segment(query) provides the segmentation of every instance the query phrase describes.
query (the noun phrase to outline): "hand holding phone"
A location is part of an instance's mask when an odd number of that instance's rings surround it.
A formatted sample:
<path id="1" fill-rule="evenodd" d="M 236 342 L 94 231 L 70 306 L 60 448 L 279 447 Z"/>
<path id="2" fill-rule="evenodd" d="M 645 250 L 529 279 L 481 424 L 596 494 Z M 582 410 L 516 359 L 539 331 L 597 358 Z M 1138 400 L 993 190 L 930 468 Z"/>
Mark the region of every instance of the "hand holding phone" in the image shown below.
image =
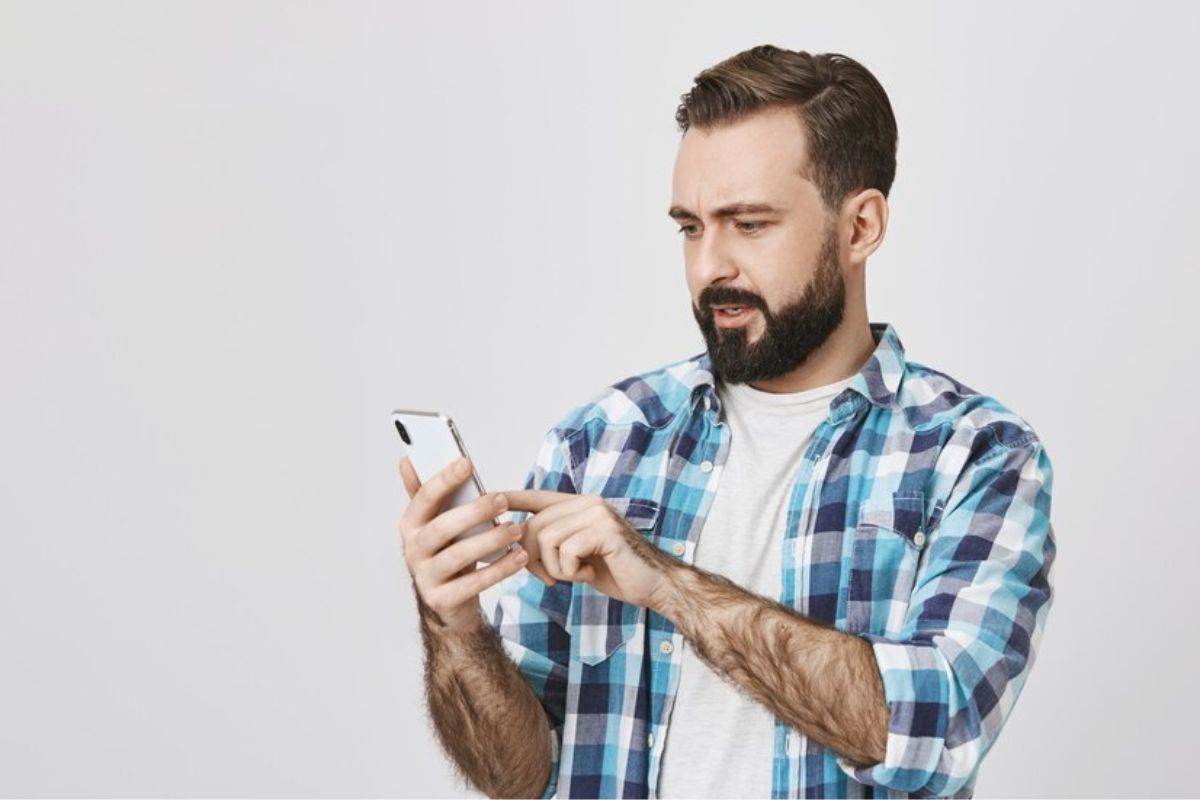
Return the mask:
<path id="1" fill-rule="evenodd" d="M 447 415 L 434 411 L 397 410 L 392 412 L 392 421 L 419 480 L 424 480 L 461 458 L 469 458 L 465 445 L 452 419 Z M 472 468 L 464 480 L 457 482 L 454 492 L 444 500 L 446 509 L 463 506 L 484 495 L 483 483 Z M 456 534 L 452 541 L 456 542 L 486 533 L 501 524 L 497 518 L 500 512 L 496 512 L 488 519 Z M 479 555 L 478 561 L 493 563 L 512 549 L 506 541 L 503 547 Z M 443 510 L 440 505 L 435 511 Z"/>
<path id="2" fill-rule="evenodd" d="M 420 597 L 450 627 L 469 628 L 479 623 L 479 593 L 526 566 L 549 587 L 555 583 L 538 559 L 536 542 L 527 543 L 528 550 L 520 546 L 525 527 L 496 522 L 508 505 L 494 505 L 502 493 L 486 494 L 450 418 L 434 412 L 393 412 L 393 420 L 409 454 L 400 461 L 400 471 L 410 502 L 399 522 L 406 560 Z M 476 563 L 488 560 L 489 566 L 476 570 Z"/>

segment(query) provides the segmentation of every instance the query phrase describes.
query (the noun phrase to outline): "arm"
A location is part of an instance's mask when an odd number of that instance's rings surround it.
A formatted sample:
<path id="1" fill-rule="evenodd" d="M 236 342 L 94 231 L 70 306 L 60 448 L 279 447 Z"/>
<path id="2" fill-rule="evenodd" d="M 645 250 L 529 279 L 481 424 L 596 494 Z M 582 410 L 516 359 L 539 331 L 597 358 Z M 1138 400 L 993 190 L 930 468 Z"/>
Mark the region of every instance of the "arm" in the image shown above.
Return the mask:
<path id="1" fill-rule="evenodd" d="M 461 632 L 443 626 L 436 614 L 417 596 L 426 659 L 425 670 L 427 702 L 440 743 L 456 764 L 462 776 L 489 797 L 540 797 L 548 783 L 552 757 L 551 733 L 545 711 L 513 661 L 506 654 L 498 634 L 480 616 L 477 629 Z"/>
<path id="2" fill-rule="evenodd" d="M 1057 547 L 1050 519 L 1053 466 L 1042 444 L 1033 437 L 1011 445 L 997 444 L 967 463 L 951 490 L 941 519 L 928 534 L 926 561 L 919 570 L 903 630 L 894 637 L 859 634 L 873 646 L 891 713 L 886 754 L 882 762 L 865 768 L 838 762 L 843 771 L 861 783 L 895 790 L 940 795 L 955 794 L 971 783 L 982 760 L 993 745 L 1022 690 L 1038 648 L 1053 595 L 1051 573 Z"/>
<path id="3" fill-rule="evenodd" d="M 1012 446 L 998 444 L 966 465 L 956 480 L 940 520 L 929 533 L 926 560 L 919 569 L 903 631 L 896 638 L 831 631 L 774 602 L 750 595 L 726 580 L 676 562 L 655 609 L 672 620 L 706 661 L 789 723 L 840 754 L 839 768 L 861 783 L 896 791 L 952 795 L 969 783 L 1005 723 L 1029 673 L 1052 597 L 1050 572 L 1057 550 L 1049 519 L 1053 469 L 1042 444 L 1033 438 Z M 863 660 L 865 644 L 874 658 Z"/>
<path id="4" fill-rule="evenodd" d="M 437 737 L 468 782 L 493 795 L 512 796 L 534 786 L 525 795 L 538 795 L 550 772 L 554 743 L 537 697 L 505 652 L 496 632 L 484 624 L 479 593 L 523 569 L 521 556 L 506 555 L 481 570 L 477 560 L 515 537 L 513 526 L 503 525 L 465 541 L 449 543 L 455 534 L 493 517 L 497 507 L 487 494 L 470 503 L 437 513 L 448 495 L 469 473 L 467 461 L 445 467 L 423 485 L 405 458 L 399 466 L 411 501 L 398 525 L 417 603 L 424 654 L 426 697 Z"/>
<path id="5" fill-rule="evenodd" d="M 772 600 L 747 592 L 726 578 L 677 562 L 671 571 L 671 589 L 654 609 L 672 621 L 705 663 L 792 726 L 859 765 L 882 761 L 886 747 L 889 710 L 871 646 L 860 638 L 824 626 Z"/>

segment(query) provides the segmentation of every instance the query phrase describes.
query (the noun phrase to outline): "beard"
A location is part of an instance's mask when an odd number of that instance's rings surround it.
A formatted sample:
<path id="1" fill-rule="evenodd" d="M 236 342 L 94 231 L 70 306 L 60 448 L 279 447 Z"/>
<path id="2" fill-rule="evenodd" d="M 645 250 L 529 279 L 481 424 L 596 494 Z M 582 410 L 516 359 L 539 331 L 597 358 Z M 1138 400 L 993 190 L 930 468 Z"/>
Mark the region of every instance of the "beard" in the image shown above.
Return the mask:
<path id="1" fill-rule="evenodd" d="M 798 300 L 772 313 L 761 298 L 719 287 L 708 287 L 700 294 L 700 308 L 693 304 L 692 311 L 704 337 L 715 375 L 727 383 L 746 383 L 771 379 L 787 374 L 800 366 L 825 343 L 842 322 L 845 308 L 845 281 L 838 264 L 838 245 L 835 228 L 829 226 L 819 255 L 815 275 Z M 748 325 L 734 328 L 716 327 L 712 305 L 734 303 L 759 310 L 766 325 L 758 340 L 749 342 Z"/>

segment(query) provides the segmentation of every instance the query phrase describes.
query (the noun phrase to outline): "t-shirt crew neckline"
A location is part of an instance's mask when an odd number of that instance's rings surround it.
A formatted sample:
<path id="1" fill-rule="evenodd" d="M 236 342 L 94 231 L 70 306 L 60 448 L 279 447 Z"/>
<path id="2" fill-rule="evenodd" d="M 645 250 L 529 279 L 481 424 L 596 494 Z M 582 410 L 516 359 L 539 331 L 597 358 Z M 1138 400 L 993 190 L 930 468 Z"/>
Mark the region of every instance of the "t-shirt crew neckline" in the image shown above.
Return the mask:
<path id="1" fill-rule="evenodd" d="M 737 405 L 765 412 L 791 412 L 824 401 L 831 400 L 853 381 L 854 375 L 829 384 L 795 392 L 777 393 L 760 390 L 748 384 L 738 383 L 728 383 L 720 379 L 716 380 L 718 390 L 730 397 Z"/>

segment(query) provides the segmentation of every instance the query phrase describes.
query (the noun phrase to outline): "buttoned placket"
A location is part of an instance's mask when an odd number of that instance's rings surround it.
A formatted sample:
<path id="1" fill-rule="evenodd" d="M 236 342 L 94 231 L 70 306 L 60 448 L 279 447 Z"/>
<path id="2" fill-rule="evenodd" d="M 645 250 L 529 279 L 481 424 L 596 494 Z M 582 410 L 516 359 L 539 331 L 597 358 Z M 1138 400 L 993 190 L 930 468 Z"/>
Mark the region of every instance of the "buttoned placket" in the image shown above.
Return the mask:
<path id="1" fill-rule="evenodd" d="M 656 656 L 654 648 L 647 647 L 645 657 L 653 670 L 656 660 L 670 670 L 668 693 L 656 723 L 652 714 L 646 739 L 648 753 L 647 764 L 648 798 L 656 798 L 658 777 L 665 738 L 668 734 L 670 716 L 678 689 L 679 674 L 682 662 L 681 648 L 685 643 L 669 619 L 666 624 L 671 631 L 671 639 L 678 639 L 680 647 L 669 639 L 663 639 L 659 644 Z M 714 473 L 714 460 L 719 460 L 722 447 L 727 447 L 728 428 L 719 418 L 715 419 L 710 398 L 706 393 L 703 399 L 704 412 L 700 417 L 704 430 L 701 446 L 697 448 L 699 452 L 709 456 L 694 466 L 710 483 L 705 488 L 706 495 L 715 496 L 717 486 L 712 484 Z M 671 550 L 681 557 L 687 550 L 685 542 L 676 542 Z M 671 448 L 674 452 L 674 442 Z"/>
<path id="2" fill-rule="evenodd" d="M 794 526 L 795 534 L 790 547 L 784 542 L 784 558 L 792 557 L 796 577 L 794 594 L 790 599 L 786 580 L 781 580 L 783 587 L 779 602 L 803 614 L 808 612 L 802 600 L 805 591 L 803 581 L 805 566 L 801 561 L 804 554 L 803 543 L 810 534 L 817 517 L 815 503 L 824 481 L 829 455 L 838 439 L 848 429 L 840 423 L 855 413 L 853 412 L 838 416 L 839 421 L 834 423 L 832 414 L 824 419 L 815 431 L 798 470 L 796 485 L 801 486 L 803 494 Z M 794 793 L 804 784 L 803 759 L 807 752 L 808 738 L 776 716 L 777 724 L 785 727 L 784 751 L 789 761 L 788 775 L 797 774 L 798 785 L 788 788 Z M 781 787 L 772 786 L 772 794 L 778 794 Z"/>

